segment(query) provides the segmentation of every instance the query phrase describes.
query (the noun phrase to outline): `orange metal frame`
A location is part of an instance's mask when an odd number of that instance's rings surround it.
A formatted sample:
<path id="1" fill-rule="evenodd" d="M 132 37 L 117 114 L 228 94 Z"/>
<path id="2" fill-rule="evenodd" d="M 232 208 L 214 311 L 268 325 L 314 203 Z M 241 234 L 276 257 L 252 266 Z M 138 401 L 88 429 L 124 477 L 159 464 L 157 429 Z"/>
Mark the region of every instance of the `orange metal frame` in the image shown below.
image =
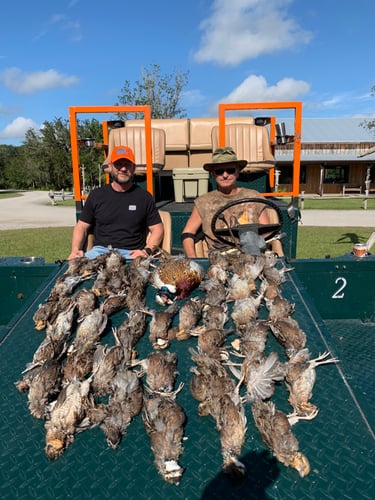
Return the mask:
<path id="1" fill-rule="evenodd" d="M 88 196 L 82 194 L 82 189 L 80 171 L 77 122 L 77 115 L 81 113 L 90 113 L 94 114 L 107 113 L 143 113 L 145 128 L 146 167 L 146 188 L 153 195 L 152 162 L 152 147 L 151 124 L 151 108 L 149 105 L 141 106 L 121 106 L 77 106 L 69 107 L 70 131 L 72 161 L 73 179 L 73 185 L 75 201 L 80 202 Z M 103 121 L 103 141 L 108 143 L 108 131 L 107 122 Z"/>
<path id="2" fill-rule="evenodd" d="M 73 106 L 69 108 L 73 180 L 74 197 L 76 202 L 81 202 L 88 197 L 82 193 L 82 186 L 80 172 L 77 120 L 77 115 L 87 113 L 97 114 L 104 113 L 143 113 L 144 118 L 145 130 L 146 164 L 146 189 L 153 195 L 152 150 L 151 121 L 151 106 L 147 105 L 143 106 L 119 106 Z M 225 115 L 227 111 L 237 110 L 282 109 L 289 109 L 294 110 L 293 174 L 292 189 L 290 192 L 278 192 L 277 196 L 283 197 L 287 196 L 298 197 L 300 190 L 300 185 L 299 181 L 300 175 L 301 135 L 302 125 L 302 102 L 279 102 L 261 103 L 257 103 L 231 103 L 218 105 L 219 123 L 219 142 L 220 146 L 225 146 Z M 270 116 L 270 139 L 272 144 L 275 144 L 276 135 L 275 133 L 276 117 Z M 107 122 L 103 121 L 102 125 L 103 131 L 103 141 L 108 144 L 108 129 Z M 270 171 L 270 187 L 274 188 L 274 167 Z M 275 192 L 263 193 L 264 196 L 275 196 Z"/>
<path id="3" fill-rule="evenodd" d="M 302 120 L 302 102 L 270 102 L 268 103 L 242 103 L 218 104 L 219 122 L 219 143 L 221 147 L 225 146 L 225 113 L 232 110 L 269 109 L 289 109 L 294 110 L 294 133 L 293 168 L 292 191 L 288 192 L 277 192 L 277 196 L 284 197 L 288 196 L 294 197 L 298 197 L 300 193 L 300 166 L 301 144 Z M 276 118 L 272 115 L 270 126 L 270 137 L 271 143 L 275 143 L 276 134 L 275 133 Z M 270 170 L 270 185 L 274 188 L 274 168 Z M 264 196 L 275 196 L 275 192 L 270 193 L 263 193 Z"/>

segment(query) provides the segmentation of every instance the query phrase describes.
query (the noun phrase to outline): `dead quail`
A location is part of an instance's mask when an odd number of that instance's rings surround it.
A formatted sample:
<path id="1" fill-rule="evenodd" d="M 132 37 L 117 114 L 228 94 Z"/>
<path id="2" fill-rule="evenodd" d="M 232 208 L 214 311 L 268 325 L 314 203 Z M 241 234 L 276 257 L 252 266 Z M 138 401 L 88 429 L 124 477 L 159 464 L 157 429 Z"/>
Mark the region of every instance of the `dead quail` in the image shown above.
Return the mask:
<path id="1" fill-rule="evenodd" d="M 227 270 L 229 266 L 229 260 L 227 255 L 223 254 L 218 250 L 214 249 L 210 249 L 208 252 L 208 260 L 210 264 L 210 265 L 217 266 L 221 267 L 222 269 Z"/>
<path id="2" fill-rule="evenodd" d="M 239 334 L 245 330 L 249 322 L 253 321 L 257 319 L 259 314 L 259 309 L 261 301 L 261 296 L 256 299 L 253 297 L 246 297 L 248 298 L 239 299 L 235 301 L 232 310 L 231 317 L 236 328 Z"/>
<path id="3" fill-rule="evenodd" d="M 220 437 L 221 449 L 223 460 L 223 472 L 231 476 L 235 479 L 239 479 L 243 477 L 246 471 L 244 464 L 238 458 L 241 454 L 242 448 L 245 440 L 247 425 L 247 420 L 244 409 L 238 392 L 225 394 L 213 402 L 212 407 L 213 414 Z"/>
<path id="4" fill-rule="evenodd" d="M 106 437 L 107 443 L 111 448 L 116 449 L 119 445 L 129 426 L 133 418 L 140 413 L 143 405 L 143 392 L 137 375 L 130 370 L 122 368 L 111 381 L 112 392 L 108 404 L 103 406 L 104 416 L 101 427 Z"/>
<path id="5" fill-rule="evenodd" d="M 310 353 L 308 349 L 304 348 L 293 356 L 285 365 L 286 373 L 285 379 L 287 387 L 289 391 L 289 397 L 288 399 L 294 410 L 292 414 L 288 415 L 289 420 L 292 425 L 301 419 L 312 419 L 317 415 L 318 409 L 314 404 L 310 402 L 314 385 L 316 380 L 316 367 L 324 364 L 335 363 L 339 360 L 332 358 L 326 359 L 330 354 L 326 352 L 314 359 L 310 360 Z"/>
<path id="6" fill-rule="evenodd" d="M 75 304 L 70 301 L 67 310 L 60 312 L 53 324 L 48 324 L 45 337 L 34 353 L 32 362 L 27 364 L 26 366 L 25 373 L 35 366 L 43 363 L 48 360 L 59 359 L 65 352 L 67 345 L 67 341 L 72 332 Z"/>
<path id="7" fill-rule="evenodd" d="M 179 460 L 183 450 L 183 438 L 185 417 L 185 413 L 181 407 L 174 399 L 166 397 L 159 397 L 145 398 L 142 414 L 143 423 L 150 440 L 152 451 L 154 455 L 154 462 L 157 470 L 162 477 L 169 483 L 178 485 L 184 469 L 179 465 Z"/>
<path id="8" fill-rule="evenodd" d="M 129 278 L 125 262 L 121 254 L 115 251 L 112 251 L 107 254 L 104 267 L 99 271 L 96 279 L 92 287 L 93 292 L 98 296 L 106 297 L 113 294 L 121 293 L 129 286 Z"/>
<path id="9" fill-rule="evenodd" d="M 78 312 L 78 316 L 77 321 L 80 322 L 90 313 L 96 308 L 97 304 L 97 297 L 92 290 L 87 290 L 89 289 L 82 288 L 73 295 L 73 299 L 76 305 Z"/>
<path id="10" fill-rule="evenodd" d="M 152 317 L 149 327 L 149 338 L 152 345 L 154 349 L 165 349 L 169 346 L 170 330 L 172 324 L 173 316 L 177 313 L 178 309 L 178 305 L 175 301 L 174 303 L 164 310 L 159 310 L 159 311 L 148 309 L 142 309 L 142 311 Z"/>
<path id="11" fill-rule="evenodd" d="M 260 399 L 265 400 L 273 396 L 274 392 L 274 382 L 283 380 L 285 375 L 285 370 L 283 366 L 280 362 L 277 354 L 273 352 L 266 357 L 261 353 L 256 353 L 255 356 L 250 356 L 244 360 L 242 367 L 242 374 L 246 387 L 246 394 L 245 399 L 252 403 Z"/>
<path id="12" fill-rule="evenodd" d="M 241 279 L 245 279 L 248 283 L 251 288 L 255 288 L 255 283 L 256 279 L 260 276 L 263 270 L 265 260 L 263 255 L 257 256 L 253 256 L 249 254 L 241 253 L 232 256 L 231 264 L 230 269 L 233 274 L 237 274 Z"/>
<path id="13" fill-rule="evenodd" d="M 80 274 L 82 269 L 87 263 L 89 259 L 85 257 L 77 257 L 79 258 L 75 258 L 68 261 L 68 265 L 65 274 L 70 275 L 75 275 Z"/>
<path id="14" fill-rule="evenodd" d="M 251 406 L 255 424 L 264 443 L 270 448 L 277 460 L 286 466 L 291 467 L 296 469 L 301 477 L 308 475 L 310 471 L 310 465 L 308 460 L 304 454 L 299 451 L 299 444 L 297 439 L 292 432 L 290 424 L 286 415 L 275 407 L 275 404 L 271 401 L 266 402 L 259 399 L 254 402 Z"/>
<path id="15" fill-rule="evenodd" d="M 56 281 L 53 287 L 50 292 L 49 297 L 50 298 L 55 296 L 60 297 L 69 297 L 77 286 L 85 280 L 90 278 L 91 276 L 84 277 L 80 274 L 72 275 L 66 274 L 62 274 Z"/>
<path id="16" fill-rule="evenodd" d="M 277 253 L 276 253 L 271 250 L 268 250 L 264 252 L 263 256 L 264 264 L 264 268 L 267 269 L 273 268 L 277 263 L 278 261 L 278 257 Z"/>
<path id="17" fill-rule="evenodd" d="M 57 308 L 58 311 L 59 303 L 59 297 L 55 295 L 54 297 L 50 297 L 47 301 L 39 305 L 33 316 L 34 325 L 36 330 L 40 331 L 46 328 L 48 321 L 53 322 L 56 315 L 55 312 Z"/>
<path id="18" fill-rule="evenodd" d="M 256 296 L 251 296 L 241 299 L 235 300 L 233 307 L 231 317 L 234 323 L 239 334 L 246 329 L 247 325 L 258 318 L 259 308 L 262 302 L 266 288 L 266 284 L 263 280 L 260 285 L 259 290 Z"/>
<path id="19" fill-rule="evenodd" d="M 245 356 L 253 352 L 258 352 L 263 353 L 265 349 L 269 332 L 270 332 L 268 323 L 263 320 L 256 320 L 248 323 L 246 327 L 241 331 L 241 335 L 232 342 L 232 346 L 238 351 Z"/>
<path id="20" fill-rule="evenodd" d="M 124 320 L 117 329 L 117 337 L 125 352 L 133 349 L 137 343 L 144 334 L 147 328 L 146 313 L 140 310 L 136 309 L 131 309 Z"/>
<path id="21" fill-rule="evenodd" d="M 66 358 L 62 370 L 64 384 L 75 379 L 83 380 L 92 372 L 95 349 L 95 344 L 82 344 L 80 345 L 70 346 L 67 352 Z"/>
<path id="22" fill-rule="evenodd" d="M 63 377 L 65 381 L 85 378 L 92 369 L 93 358 L 97 343 L 106 328 L 108 319 L 107 315 L 102 312 L 101 308 L 97 308 L 85 317 L 76 330 L 76 335 L 73 341 L 68 348 L 66 359 L 63 369 Z"/>
<path id="23" fill-rule="evenodd" d="M 83 278 L 91 278 L 95 276 L 105 265 L 107 257 L 107 254 L 102 254 L 93 259 L 87 259 L 86 257 L 80 258 L 81 262 L 77 273 L 82 275 Z M 75 274 L 74 272 L 70 274 Z M 69 261 L 69 263 L 73 261 Z"/>
<path id="24" fill-rule="evenodd" d="M 281 293 L 279 285 L 275 285 L 277 284 L 267 282 L 267 284 L 264 296 L 265 301 L 273 301 L 277 296 L 281 296 Z"/>
<path id="25" fill-rule="evenodd" d="M 28 394 L 29 410 L 32 416 L 43 420 L 47 414 L 47 406 L 57 395 L 59 393 L 61 381 L 61 364 L 55 359 L 45 361 L 43 364 L 38 366 L 33 370 L 32 377 L 29 383 Z"/>
<path id="26" fill-rule="evenodd" d="M 278 286 L 284 283 L 286 279 L 286 273 L 291 271 L 292 269 L 293 268 L 289 268 L 283 267 L 279 269 L 275 267 L 269 267 L 265 266 L 263 270 L 263 276 L 266 281 L 270 283 Z"/>
<path id="27" fill-rule="evenodd" d="M 76 336 L 73 343 L 76 345 L 83 345 L 81 344 L 93 345 L 99 340 L 107 325 L 108 317 L 103 311 L 101 307 L 95 309 L 84 318 L 82 322 L 78 326 L 76 332 Z"/>
<path id="28" fill-rule="evenodd" d="M 146 374 L 146 386 L 149 392 L 153 394 L 173 396 L 174 392 L 174 385 L 177 374 L 177 354 L 167 351 L 151 352 L 146 359 L 132 362 L 132 366 L 140 365 Z"/>
<path id="29" fill-rule="evenodd" d="M 203 309 L 202 320 L 203 318 L 203 329 L 214 329 L 223 330 L 225 325 L 229 319 L 228 312 L 228 304 L 224 303 L 220 305 L 205 305 Z"/>
<path id="30" fill-rule="evenodd" d="M 279 293 L 271 300 L 265 297 L 265 301 L 266 307 L 269 312 L 268 320 L 272 322 L 282 318 L 286 318 L 292 315 L 295 309 L 295 305 L 291 303 L 287 300 L 282 297 Z"/>
<path id="31" fill-rule="evenodd" d="M 199 288 L 205 292 L 203 300 L 203 304 L 210 306 L 219 306 L 226 302 L 227 296 L 227 290 L 225 286 L 222 282 L 214 278 L 204 280 L 200 285 Z"/>
<path id="32" fill-rule="evenodd" d="M 232 330 L 224 330 L 214 329 L 205 329 L 199 333 L 198 338 L 198 350 L 201 354 L 205 354 L 211 357 L 219 360 L 223 358 L 224 349 L 223 347 L 228 334 L 232 332 Z"/>
<path id="33" fill-rule="evenodd" d="M 205 354 L 201 354 L 194 350 L 190 349 L 192 359 L 195 364 L 191 369 L 192 375 L 190 383 L 190 391 L 193 397 L 199 401 L 198 412 L 200 416 L 211 415 L 215 412 L 212 407 L 213 401 L 219 398 L 225 394 L 229 394 L 234 392 L 236 387 L 228 372 L 219 360 L 212 358 Z"/>
<path id="34" fill-rule="evenodd" d="M 126 292 L 125 291 L 116 294 L 112 294 L 106 297 L 102 303 L 103 312 L 108 316 L 109 316 L 123 309 L 127 306 L 127 301 Z"/>
<path id="35" fill-rule="evenodd" d="M 92 383 L 92 391 L 95 396 L 103 396 L 110 392 L 110 385 L 117 372 L 117 371 L 124 359 L 124 352 L 120 344 L 116 342 L 116 345 L 110 347 L 106 345 L 99 344 L 93 354 L 93 365 L 92 369 L 95 374 Z"/>
<path id="36" fill-rule="evenodd" d="M 125 263 L 123 256 L 117 251 L 111 250 L 107 255 L 106 261 L 105 262 L 105 266 L 107 270 L 111 273 L 118 274 Z"/>
<path id="37" fill-rule="evenodd" d="M 48 298 L 44 303 L 39 305 L 38 308 L 33 315 L 33 319 L 36 330 L 40 331 L 46 328 L 48 324 L 53 325 L 57 317 L 60 313 L 68 310 L 71 304 L 71 297 L 61 297 L 54 295 Z"/>
<path id="38" fill-rule="evenodd" d="M 226 269 L 224 268 L 219 264 L 213 264 L 211 265 L 210 265 L 207 271 L 207 278 L 210 279 L 214 279 L 224 284 L 227 282 L 228 277 L 228 273 Z"/>
<path id="39" fill-rule="evenodd" d="M 293 357 L 296 353 L 305 347 L 306 341 L 306 335 L 301 329 L 297 321 L 290 317 L 286 317 L 275 320 L 269 323 L 271 331 L 276 339 L 284 349 L 286 355 L 289 358 Z"/>
<path id="40" fill-rule="evenodd" d="M 228 286 L 228 300 L 235 300 L 247 298 L 251 296 L 254 289 L 249 286 L 248 280 L 242 278 L 237 274 L 233 274 L 229 281 Z"/>
<path id="41" fill-rule="evenodd" d="M 196 326 L 201 317 L 202 313 L 202 300 L 198 297 L 194 297 L 189 299 L 179 308 L 178 315 L 178 325 L 175 336 L 176 336 L 177 340 L 184 340 L 191 337 L 191 332 Z"/>
<path id="42" fill-rule="evenodd" d="M 129 286 L 127 292 L 126 303 L 129 310 L 133 310 L 141 308 L 145 306 L 145 298 L 146 290 L 151 273 L 149 266 L 150 264 L 149 259 L 144 259 L 139 258 L 131 260 L 128 271 L 129 277 Z"/>
<path id="43" fill-rule="evenodd" d="M 89 404 L 89 393 L 91 380 L 80 381 L 76 379 L 66 384 L 60 392 L 56 400 L 52 403 L 48 418 L 45 423 L 46 435 L 46 442 L 45 451 L 48 458 L 53 460 L 59 457 L 63 452 L 74 440 L 75 435 L 86 414 L 86 409 Z"/>
<path id="44" fill-rule="evenodd" d="M 238 459 L 244 442 L 246 430 L 246 417 L 238 390 L 224 366 L 217 360 L 206 354 L 200 354 L 193 350 L 190 350 L 195 365 L 191 370 L 193 374 L 190 383 L 190 390 L 193 397 L 199 401 L 198 412 L 200 416 L 211 415 L 214 419 L 219 432 L 222 451 L 224 472 L 236 478 L 242 477 L 245 472 L 245 467 Z"/>

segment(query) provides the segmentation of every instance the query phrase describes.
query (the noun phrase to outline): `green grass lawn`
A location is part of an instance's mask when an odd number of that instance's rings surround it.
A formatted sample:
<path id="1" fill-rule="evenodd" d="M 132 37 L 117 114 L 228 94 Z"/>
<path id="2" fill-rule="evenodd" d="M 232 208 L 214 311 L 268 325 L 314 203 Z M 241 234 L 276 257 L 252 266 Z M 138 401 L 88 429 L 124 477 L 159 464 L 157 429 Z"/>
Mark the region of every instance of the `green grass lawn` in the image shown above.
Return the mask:
<path id="1" fill-rule="evenodd" d="M 0 231 L 0 256 L 10 256 L 14 257 L 29 256 L 43 257 L 47 263 L 52 263 L 58 260 L 63 260 L 67 258 L 70 253 L 71 245 L 72 227 L 59 227 L 57 228 L 37 228 L 6 230 Z"/>
<path id="2" fill-rule="evenodd" d="M 336 209 L 345 210 L 360 210 L 364 209 L 364 199 L 359 197 L 351 198 L 346 197 L 338 198 L 308 198 L 303 201 L 304 209 L 319 210 L 338 210 Z M 369 198 L 367 201 L 367 210 L 375 210 L 375 198 Z M 300 208 L 302 203 L 300 198 Z"/>
<path id="3" fill-rule="evenodd" d="M 58 260 L 65 260 L 69 254 L 72 232 L 72 227 L 61 227 L 57 228 L 29 229 L 5 230 L 0 232 L 0 256 L 10 256 L 14 257 L 29 256 L 43 257 L 47 263 L 52 263 Z M 355 243 L 362 243 L 366 242 L 374 228 L 342 227 L 338 228 L 326 227 L 298 227 L 297 258 L 324 258 L 328 255 L 335 258 L 351 251 Z"/>
<path id="4" fill-rule="evenodd" d="M 325 258 L 326 256 L 335 257 L 341 256 L 352 251 L 354 243 L 365 243 L 375 228 L 357 227 L 310 227 L 298 227 L 297 250 L 297 258 L 301 259 L 306 258 Z"/>
<path id="5" fill-rule="evenodd" d="M 325 196 L 321 197 L 317 196 L 310 196 L 303 198 L 299 197 L 299 208 L 310 210 L 364 210 L 364 197 L 362 196 L 353 197 L 331 196 L 333 197 Z M 375 197 L 367 198 L 367 210 L 375 210 Z M 289 197 L 277 198 L 286 203 L 290 203 L 291 199 Z"/>

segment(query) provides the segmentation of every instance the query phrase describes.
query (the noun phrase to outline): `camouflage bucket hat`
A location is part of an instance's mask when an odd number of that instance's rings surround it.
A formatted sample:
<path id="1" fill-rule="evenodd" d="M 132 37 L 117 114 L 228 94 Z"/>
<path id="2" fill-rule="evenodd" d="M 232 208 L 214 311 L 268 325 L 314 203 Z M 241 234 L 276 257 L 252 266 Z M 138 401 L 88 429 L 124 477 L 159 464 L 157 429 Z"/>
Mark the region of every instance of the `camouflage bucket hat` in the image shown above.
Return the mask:
<path id="1" fill-rule="evenodd" d="M 213 170 L 220 165 L 225 164 L 231 164 L 237 167 L 241 170 L 247 165 L 247 160 L 238 160 L 237 155 L 231 147 L 224 147 L 222 148 L 217 148 L 214 152 L 212 156 L 212 163 L 207 163 L 203 165 L 203 168 L 208 171 L 212 171 Z"/>

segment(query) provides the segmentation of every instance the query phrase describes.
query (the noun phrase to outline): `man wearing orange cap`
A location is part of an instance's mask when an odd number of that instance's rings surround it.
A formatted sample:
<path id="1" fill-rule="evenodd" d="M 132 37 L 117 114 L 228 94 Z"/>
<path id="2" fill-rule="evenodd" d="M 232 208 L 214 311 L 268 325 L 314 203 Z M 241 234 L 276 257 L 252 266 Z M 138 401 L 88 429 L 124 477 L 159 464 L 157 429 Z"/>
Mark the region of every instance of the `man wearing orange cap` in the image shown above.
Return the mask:
<path id="1" fill-rule="evenodd" d="M 153 247 L 160 245 L 164 234 L 163 225 L 152 195 L 133 182 L 133 176 L 136 167 L 133 150 L 127 146 L 116 146 L 112 151 L 107 169 L 111 176 L 112 182 L 90 192 L 82 211 L 73 231 L 71 252 L 68 259 L 85 256 L 91 259 L 108 252 L 112 249 L 119 251 L 126 258 L 147 257 L 151 252 Z M 94 247 L 84 254 L 83 247 L 86 241 L 90 228 L 94 228 Z"/>

